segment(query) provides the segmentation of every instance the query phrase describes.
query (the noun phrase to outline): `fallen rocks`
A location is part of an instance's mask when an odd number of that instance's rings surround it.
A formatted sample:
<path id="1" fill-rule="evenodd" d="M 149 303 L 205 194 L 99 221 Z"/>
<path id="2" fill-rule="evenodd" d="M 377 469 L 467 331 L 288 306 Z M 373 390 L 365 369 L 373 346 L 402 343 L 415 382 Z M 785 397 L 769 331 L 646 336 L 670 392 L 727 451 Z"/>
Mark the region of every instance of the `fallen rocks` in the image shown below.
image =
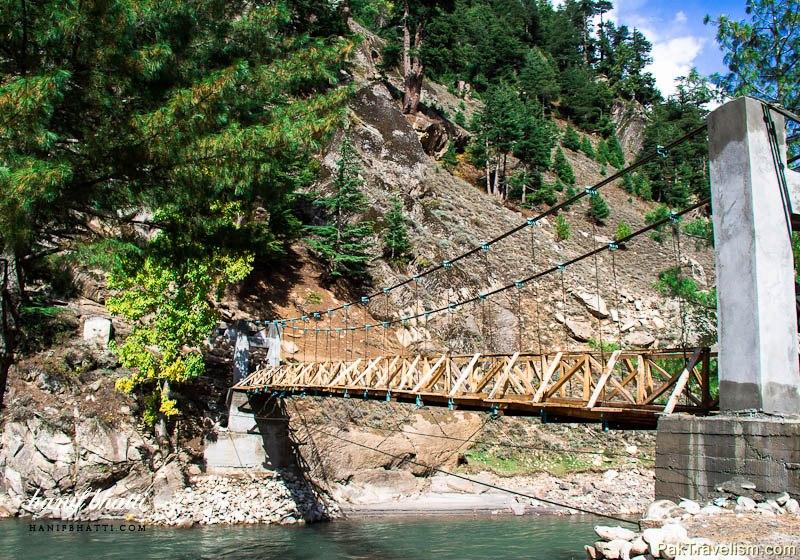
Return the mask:
<path id="1" fill-rule="evenodd" d="M 339 515 L 339 509 L 318 493 L 309 485 L 289 471 L 281 471 L 257 476 L 202 476 L 193 478 L 190 485 L 175 492 L 170 499 L 161 501 L 141 520 L 147 523 L 159 524 L 180 527 L 189 527 L 195 524 L 248 524 L 265 523 L 291 525 L 328 519 Z"/>
<path id="2" fill-rule="evenodd" d="M 623 339 L 624 345 L 629 346 L 640 347 L 644 348 L 652 346 L 655 342 L 655 338 L 646 332 L 642 331 L 635 331 L 627 334 Z"/>
<path id="3" fill-rule="evenodd" d="M 636 533 L 632 530 L 616 526 L 613 527 L 609 526 L 595 526 L 594 529 L 595 533 L 602 539 L 606 541 L 621 540 L 630 541 L 636 537 Z"/>
<path id="4" fill-rule="evenodd" d="M 585 306 L 592 315 L 601 319 L 605 319 L 609 317 L 609 310 L 603 298 L 597 294 L 582 292 L 573 292 L 572 294 L 574 298 Z"/>
<path id="5" fill-rule="evenodd" d="M 756 514 L 765 516 L 800 515 L 800 504 L 787 493 L 773 494 L 766 498 L 755 492 L 755 485 L 744 480 L 736 480 L 719 486 L 738 493 L 751 493 L 762 498 L 758 500 L 745 496 L 731 494 L 714 498 L 710 503 L 703 505 L 692 500 L 684 499 L 677 505 L 669 500 L 657 500 L 649 506 L 639 525 L 645 529 L 640 533 L 618 526 L 595 526 L 595 532 L 601 540 L 583 547 L 589 560 L 638 560 L 636 558 L 673 560 L 677 558 L 690 558 L 680 551 L 689 550 L 688 545 L 715 545 L 706 539 L 691 538 L 682 522 L 697 516 Z"/>
<path id="6" fill-rule="evenodd" d="M 675 518 L 679 518 L 683 515 L 684 511 L 673 502 L 669 500 L 657 500 L 649 506 L 643 519 L 650 521 L 664 521 Z"/>

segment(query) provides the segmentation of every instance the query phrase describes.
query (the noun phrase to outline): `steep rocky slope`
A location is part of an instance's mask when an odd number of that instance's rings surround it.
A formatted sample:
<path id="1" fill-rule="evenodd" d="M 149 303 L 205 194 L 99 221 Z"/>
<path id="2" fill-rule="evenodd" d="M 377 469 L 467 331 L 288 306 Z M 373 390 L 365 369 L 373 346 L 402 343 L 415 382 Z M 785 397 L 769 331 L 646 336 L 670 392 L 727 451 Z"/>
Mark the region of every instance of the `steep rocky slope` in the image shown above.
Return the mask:
<path id="1" fill-rule="evenodd" d="M 165 456 L 147 429 L 137 422 L 137 402 L 112 390 L 114 379 L 123 373 L 108 352 L 76 342 L 82 320 L 105 312 L 85 299 L 69 303 L 69 341 L 20 361 L 14 372 L 0 443 L 0 514 L 26 512 L 20 506 L 38 490 L 49 498 L 89 490 L 109 497 L 137 491 L 149 495 L 148 515 L 157 521 L 186 514 L 188 522 L 239 521 L 240 514 L 187 510 L 201 497 L 235 492 L 239 509 L 251 493 L 261 501 L 264 481 L 222 482 L 202 474 L 202 437 L 225 419 L 225 391 L 230 382 L 230 346 L 209 351 L 209 374 L 179 396 L 184 415 L 176 424 L 172 443 L 177 452 Z M 534 419 L 486 420 L 486 415 L 392 404 L 354 405 L 346 401 L 305 399 L 296 403 L 311 425 L 333 426 L 354 442 L 382 447 L 394 456 L 370 452 L 336 438 L 313 436 L 292 416 L 293 437 L 314 484 L 287 474 L 272 479 L 275 515 L 256 517 L 261 521 L 316 519 L 337 513 L 325 495 L 357 505 L 374 496 L 417 496 L 421 492 L 451 492 L 455 482 L 429 479 L 429 472 L 410 461 L 494 477 L 550 472 L 520 486 L 557 496 L 610 501 L 629 511 L 651 496 L 652 435 L 602 432 L 597 426 L 543 425 Z M 370 267 L 374 285 L 360 289 L 343 283 L 325 284 L 320 266 L 302 243 L 295 244 L 282 267 L 259 272 L 227 295 L 220 305 L 224 320 L 283 318 L 327 309 L 447 260 L 523 222 L 537 211 L 516 209 L 483 192 L 466 162 L 451 175 L 436 159 L 450 140 L 463 147 L 466 132 L 443 117 L 460 106 L 460 100 L 438 84 L 427 84 L 423 93 L 424 113 L 413 117 L 404 116 L 393 93 L 397 79 L 384 80 L 376 69 L 377 39 L 369 36 L 359 51 L 350 77 L 357 89 L 350 105 L 349 128 L 336 137 L 322 159 L 324 170 L 315 190 L 327 191 L 343 134 L 350 134 L 361 157 L 370 217 L 380 227 L 393 195 L 401 199 L 409 219 L 415 258 L 405 268 L 392 267 L 377 254 Z M 371 335 L 372 352 L 474 352 L 547 351 L 585 347 L 590 340 L 667 347 L 681 343 L 680 303 L 662 296 L 654 287 L 659 271 L 676 263 L 677 253 L 668 236 L 664 244 L 645 237 L 613 255 L 606 253 L 518 292 L 513 290 L 454 312 Z M 560 263 L 610 240 L 620 220 L 637 229 L 652 204 L 633 198 L 615 184 L 602 189 L 613 211 L 605 226 L 587 220 L 585 200 L 564 213 L 573 235 L 559 242 L 549 218 L 456 265 L 349 311 L 349 325 L 398 318 L 465 299 Z M 321 342 L 290 328 L 285 330 L 285 357 L 311 359 L 313 352 L 343 358 L 364 355 L 364 344 L 342 336 Z M 680 265 L 704 287 L 713 285 L 713 261 L 708 249 L 685 242 L 680 247 Z M 581 186 L 602 180 L 597 163 L 566 150 Z M 79 281 L 78 290 L 88 297 L 102 302 L 102 282 Z M 637 471 L 624 481 L 591 473 L 610 468 Z M 599 319 L 589 309 L 599 290 L 609 316 Z M 342 313 L 323 319 L 323 328 L 344 326 Z M 479 104 L 467 98 L 464 110 L 469 115 Z M 473 437 L 486 442 L 476 445 L 462 441 Z M 119 336 L 125 334 L 125 325 L 114 323 Z M 52 509 L 43 513 L 59 516 L 66 512 Z M 625 146 L 636 146 L 633 131 Z M 531 442 L 542 443 L 542 449 L 530 449 Z"/>

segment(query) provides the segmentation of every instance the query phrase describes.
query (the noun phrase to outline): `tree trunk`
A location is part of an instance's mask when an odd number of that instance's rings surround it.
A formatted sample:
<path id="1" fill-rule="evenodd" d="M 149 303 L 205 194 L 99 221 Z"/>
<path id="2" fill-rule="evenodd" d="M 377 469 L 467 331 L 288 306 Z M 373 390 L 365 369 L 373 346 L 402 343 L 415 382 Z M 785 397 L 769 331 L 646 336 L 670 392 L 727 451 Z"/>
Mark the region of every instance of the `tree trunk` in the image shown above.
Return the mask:
<path id="1" fill-rule="evenodd" d="M 486 193 L 491 195 L 491 184 L 490 171 L 489 148 L 488 139 L 485 144 L 486 148 L 485 172 L 486 176 Z"/>
<path id="2" fill-rule="evenodd" d="M 411 33 L 409 19 L 409 2 L 406 0 L 404 5 L 403 28 L 403 64 L 404 86 L 403 113 L 408 114 L 413 114 L 417 112 L 420 99 L 423 79 L 424 67 L 419 56 L 419 52 L 422 42 L 424 25 L 421 21 L 417 23 L 414 35 L 413 48 L 414 52 L 413 57 L 411 52 L 412 48 Z"/>
<path id="3" fill-rule="evenodd" d="M 4 397 L 8 379 L 8 373 L 14 360 L 14 356 L 18 340 L 19 320 L 19 313 L 22 297 L 22 283 L 18 265 L 17 254 L 12 244 L 6 240 L 0 262 L 0 272 L 1 276 L 0 295 L 1 299 L 0 310 L 0 408 L 3 407 Z"/>
<path id="4" fill-rule="evenodd" d="M 496 196 L 500 196 L 500 160 L 498 156 L 495 161 L 495 163 L 493 193 Z"/>
<path id="5" fill-rule="evenodd" d="M 507 198 L 507 182 L 506 178 L 507 166 L 507 160 L 508 154 L 504 152 L 503 161 L 503 169 L 501 177 L 501 198 L 505 201 Z"/>

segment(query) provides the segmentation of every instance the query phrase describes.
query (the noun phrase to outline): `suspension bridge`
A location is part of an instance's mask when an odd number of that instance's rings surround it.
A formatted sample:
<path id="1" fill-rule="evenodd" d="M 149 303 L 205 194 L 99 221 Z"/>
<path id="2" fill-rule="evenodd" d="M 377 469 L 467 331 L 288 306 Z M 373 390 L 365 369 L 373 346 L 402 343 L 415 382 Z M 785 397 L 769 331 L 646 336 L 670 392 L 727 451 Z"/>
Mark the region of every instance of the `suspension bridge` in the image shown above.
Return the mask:
<path id="1" fill-rule="evenodd" d="M 546 421 L 601 422 L 609 428 L 657 428 L 656 495 L 663 497 L 704 497 L 719 483 L 737 474 L 755 481 L 759 491 L 800 491 L 800 482 L 789 466 L 800 462 L 800 366 L 791 232 L 800 224 L 800 175 L 791 166 L 799 160 L 787 154 L 786 118 L 798 127 L 797 115 L 751 98 L 738 98 L 711 112 L 707 123 L 520 224 L 451 258 L 352 301 L 292 317 L 259 321 L 258 327 L 269 332 L 269 358 L 253 370 L 249 368 L 247 334 L 238 333 L 231 407 L 241 411 L 259 401 L 311 395 L 349 399 L 391 400 L 463 410 L 484 410 L 496 414 L 539 416 Z M 677 301 L 676 328 L 680 333 L 669 348 L 648 348 L 624 338 L 620 317 L 609 319 L 603 298 L 622 309 L 618 270 L 623 262 L 634 268 L 626 273 L 645 276 L 635 252 L 643 238 L 657 236 L 673 253 L 658 263 L 677 272 L 676 285 L 683 286 L 685 241 L 682 220 L 702 212 L 711 216 L 714 229 L 717 305 L 717 343 L 714 350 L 700 344 L 687 326 L 693 313 L 681 289 L 672 294 Z M 670 153 L 697 137 L 707 137 L 711 197 L 674 210 L 615 240 L 601 240 L 593 226 L 585 251 L 560 261 L 542 257 L 536 230 L 550 217 L 567 211 L 650 162 L 668 163 Z M 529 234 L 531 258 L 513 279 L 472 291 L 462 289 L 453 298 L 452 275 L 474 265 L 487 284 L 493 275 L 512 279 L 514 270 L 491 271 L 486 256 L 502 242 Z M 583 303 L 596 320 L 593 334 L 576 334 L 568 322 L 566 280 L 569 275 L 595 290 Z M 442 337 L 443 350 L 413 350 L 401 341 L 438 322 L 440 332 L 479 331 L 465 344 Z M 499 298 L 516 303 L 516 332 L 487 329 L 486 306 Z M 400 306 L 402 290 L 434 296 L 437 290 L 446 292 L 446 302 L 435 305 Z M 541 320 L 542 293 L 559 302 L 543 312 L 555 315 L 564 332 L 559 342 L 552 324 Z M 299 356 L 281 359 L 282 340 L 296 339 Z M 510 351 L 496 351 L 498 336 Z M 521 305 L 523 292 L 530 296 L 525 307 Z M 598 266 L 601 254 L 610 267 Z M 390 343 L 393 334 L 401 346 Z"/>
<path id="2" fill-rule="evenodd" d="M 688 213 L 709 212 L 710 199 L 699 200 L 620 238 L 604 243 L 596 243 L 582 254 L 561 262 L 549 263 L 520 278 L 453 301 L 448 290 L 447 304 L 404 314 L 390 308 L 390 298 L 401 289 L 429 290 L 432 278 L 467 265 L 470 258 L 486 268 L 488 261 L 475 258 L 488 253 L 504 240 L 530 232 L 533 266 L 540 266 L 536 256 L 535 230 L 547 218 L 567 211 L 582 199 L 597 196 L 602 190 L 649 163 L 664 161 L 680 146 L 709 132 L 704 125 L 687 133 L 610 176 L 500 234 L 438 264 L 351 302 L 294 317 L 260 322 L 278 341 L 286 330 L 302 340 L 302 359 L 275 359 L 238 379 L 232 390 L 252 394 L 304 395 L 309 394 L 347 398 L 398 400 L 455 408 L 541 416 L 552 420 L 597 421 L 626 427 L 655 427 L 659 416 L 680 411 L 704 416 L 719 408 L 719 397 L 715 394 L 718 364 L 716 351 L 690 344 L 686 326 L 690 309 L 679 293 L 680 347 L 668 349 L 626 348 L 617 317 L 618 336 L 604 339 L 603 321 L 598 320 L 593 341 L 598 348 L 570 348 L 565 335 L 561 347 L 543 348 L 537 291 L 548 278 L 561 285 L 566 303 L 565 275 L 581 264 L 590 266 L 585 276 L 594 287 L 595 309 L 604 306 L 597 255 L 609 253 L 614 287 L 609 297 L 619 299 L 617 251 L 635 251 L 636 243 L 645 235 L 667 231 L 671 237 L 679 285 L 683 271 L 681 222 Z M 518 308 L 517 350 L 500 355 L 489 348 L 473 348 L 468 352 L 394 352 L 387 348 L 387 333 L 425 325 L 443 315 L 458 323 L 481 310 L 485 318 L 485 303 L 503 294 L 520 293 L 526 289 L 535 291 L 536 335 L 523 331 L 522 311 Z M 764 122 L 781 196 L 789 202 L 785 157 L 771 108 L 764 106 Z M 368 305 L 384 297 L 383 321 L 373 320 Z M 538 349 L 532 353 L 525 343 L 538 338 Z M 788 225 L 797 216 L 785 205 Z M 363 322 L 355 322 L 360 306 Z"/>

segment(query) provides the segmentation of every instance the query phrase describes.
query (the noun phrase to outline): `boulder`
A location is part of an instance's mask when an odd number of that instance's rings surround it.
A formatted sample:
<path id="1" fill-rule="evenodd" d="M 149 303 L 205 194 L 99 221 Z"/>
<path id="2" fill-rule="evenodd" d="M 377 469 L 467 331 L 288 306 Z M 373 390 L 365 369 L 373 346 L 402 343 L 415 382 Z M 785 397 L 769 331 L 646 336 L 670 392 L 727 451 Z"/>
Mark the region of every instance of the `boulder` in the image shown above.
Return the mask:
<path id="1" fill-rule="evenodd" d="M 185 487 L 185 478 L 180 466 L 176 461 L 172 461 L 159 469 L 155 474 L 153 482 L 153 508 L 160 508 L 168 505 L 176 494 Z"/>
<path id="2" fill-rule="evenodd" d="M 555 319 L 566 327 L 571 337 L 580 342 L 585 342 L 591 339 L 595 336 L 594 328 L 588 322 L 582 321 L 575 321 L 567 318 L 561 313 L 555 313 Z"/>
<path id="3" fill-rule="evenodd" d="M 112 337 L 112 321 L 106 317 L 94 316 L 86 319 L 83 326 L 83 337 L 84 341 L 104 347 L 107 347 Z"/>
<path id="4" fill-rule="evenodd" d="M 600 525 L 594 527 L 595 533 L 602 539 L 606 541 L 621 540 L 630 541 L 636 537 L 636 533 L 629 529 L 623 528 L 619 526 L 598 526 Z"/>
<path id="5" fill-rule="evenodd" d="M 800 505 L 796 499 L 790 498 L 783 507 L 787 513 L 795 514 L 796 515 L 800 514 Z"/>
<path id="6" fill-rule="evenodd" d="M 592 315 L 601 319 L 605 319 L 609 317 L 609 310 L 602 296 L 593 293 L 579 292 L 572 292 L 573 297 L 586 307 L 587 309 Z"/>
<path id="7" fill-rule="evenodd" d="M 291 341 L 287 340 L 281 340 L 281 350 L 286 354 L 292 355 L 298 353 L 299 349 L 298 345 Z"/>
<path id="8" fill-rule="evenodd" d="M 594 547 L 601 556 L 609 560 L 629 560 L 630 557 L 631 543 L 626 540 L 619 539 L 608 542 L 600 541 L 594 542 Z"/>
<path id="9" fill-rule="evenodd" d="M 738 496 L 746 496 L 751 497 L 756 488 L 756 485 L 743 477 L 737 476 L 717 486 L 716 489 L 719 492 L 726 492 Z"/>
<path id="10" fill-rule="evenodd" d="M 703 506 L 698 513 L 701 515 L 716 515 L 727 511 L 723 508 L 712 504 L 708 504 L 710 505 Z"/>
<path id="11" fill-rule="evenodd" d="M 648 551 L 648 545 L 641 536 L 638 536 L 631 541 L 631 546 L 630 555 L 645 555 Z"/>
<path id="12" fill-rule="evenodd" d="M 736 501 L 737 506 L 736 509 L 740 511 L 752 511 L 756 509 L 756 502 L 752 499 L 746 496 L 739 496 Z"/>
<path id="13" fill-rule="evenodd" d="M 686 499 L 681 501 L 677 506 L 683 509 L 688 513 L 692 515 L 698 514 L 701 510 L 701 506 L 697 502 L 690 500 Z"/>
<path id="14" fill-rule="evenodd" d="M 660 521 L 665 521 L 674 518 L 678 518 L 683 515 L 684 511 L 673 502 L 669 500 L 657 500 L 651 504 L 648 508 L 644 518 L 645 520 Z"/>
<path id="15" fill-rule="evenodd" d="M 628 334 L 624 337 L 623 342 L 625 346 L 630 346 L 646 348 L 652 346 L 655 342 L 655 338 L 647 332 L 641 331 L 636 331 Z"/>
<path id="16" fill-rule="evenodd" d="M 596 550 L 594 546 L 589 545 L 585 545 L 584 548 L 585 551 L 587 556 L 587 560 L 596 560 L 598 556 L 597 550 Z"/>

